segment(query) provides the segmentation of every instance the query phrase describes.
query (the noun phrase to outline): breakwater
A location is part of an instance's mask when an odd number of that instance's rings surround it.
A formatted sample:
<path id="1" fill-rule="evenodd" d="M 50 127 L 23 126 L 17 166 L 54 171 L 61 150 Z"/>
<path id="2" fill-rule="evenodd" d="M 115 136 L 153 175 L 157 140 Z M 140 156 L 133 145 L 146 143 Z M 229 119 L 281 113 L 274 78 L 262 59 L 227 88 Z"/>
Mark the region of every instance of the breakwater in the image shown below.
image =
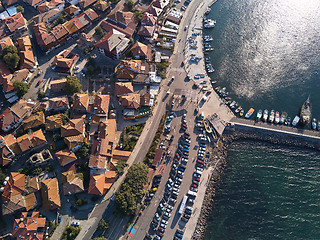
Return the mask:
<path id="1" fill-rule="evenodd" d="M 214 166 L 214 167 L 207 185 L 206 192 L 202 206 L 201 211 L 192 239 L 197 240 L 204 239 L 207 226 L 207 221 L 212 211 L 214 204 L 215 191 L 219 180 L 223 172 L 224 167 L 229 163 L 226 162 L 228 149 L 231 143 L 242 140 L 263 141 L 268 143 L 305 149 L 310 149 L 320 151 L 320 142 L 316 137 L 315 139 L 305 138 L 301 135 L 292 135 L 281 132 L 277 133 L 263 129 L 256 129 L 244 126 L 235 128 L 233 127 L 227 127 L 223 135 L 215 145 L 213 152 L 213 157 L 208 164 Z"/>

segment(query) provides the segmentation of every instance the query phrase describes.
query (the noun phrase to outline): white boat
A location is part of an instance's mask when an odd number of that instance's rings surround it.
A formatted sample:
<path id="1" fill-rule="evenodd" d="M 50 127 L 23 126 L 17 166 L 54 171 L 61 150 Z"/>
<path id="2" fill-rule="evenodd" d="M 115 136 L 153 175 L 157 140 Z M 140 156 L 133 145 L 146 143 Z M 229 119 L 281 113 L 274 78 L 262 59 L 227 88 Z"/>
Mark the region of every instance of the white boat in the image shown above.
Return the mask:
<path id="1" fill-rule="evenodd" d="M 268 118 L 268 113 L 269 113 L 267 109 L 265 109 L 264 112 L 263 116 L 263 120 L 266 122 Z"/>
<path id="2" fill-rule="evenodd" d="M 216 21 L 215 21 L 211 19 L 206 19 L 208 20 L 205 20 L 204 28 L 214 28 L 215 26 Z"/>
<path id="3" fill-rule="evenodd" d="M 245 118 L 249 119 L 253 113 L 254 112 L 254 108 L 250 108 L 247 113 L 246 112 Z"/>
<path id="4" fill-rule="evenodd" d="M 300 117 L 299 116 L 295 116 L 295 117 L 292 122 L 292 126 L 295 126 L 293 127 L 297 126 L 298 122 L 300 121 Z"/>
<path id="5" fill-rule="evenodd" d="M 273 110 L 272 109 L 269 117 L 269 122 L 271 122 L 271 124 L 274 120 L 275 115 L 275 111 Z"/>
<path id="6" fill-rule="evenodd" d="M 260 120 L 262 116 L 262 110 L 260 110 L 262 109 L 258 110 L 257 115 L 257 120 Z"/>
<path id="7" fill-rule="evenodd" d="M 287 113 L 285 112 L 284 111 L 281 115 L 280 122 L 280 124 L 284 124 L 285 122 L 287 117 Z"/>
<path id="8" fill-rule="evenodd" d="M 280 115 L 278 111 L 275 113 L 275 118 L 274 122 L 277 124 L 279 124 L 280 120 Z"/>

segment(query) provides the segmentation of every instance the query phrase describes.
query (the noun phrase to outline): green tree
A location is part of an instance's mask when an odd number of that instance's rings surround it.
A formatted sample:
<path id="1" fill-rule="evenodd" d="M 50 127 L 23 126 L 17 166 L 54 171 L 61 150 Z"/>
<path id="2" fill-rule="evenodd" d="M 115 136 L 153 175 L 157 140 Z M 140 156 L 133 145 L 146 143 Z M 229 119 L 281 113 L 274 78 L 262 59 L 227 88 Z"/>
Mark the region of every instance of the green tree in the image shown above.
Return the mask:
<path id="1" fill-rule="evenodd" d="M 108 239 L 102 236 L 101 237 L 97 237 L 92 239 L 93 240 L 108 240 Z"/>
<path id="2" fill-rule="evenodd" d="M 132 0 L 128 0 L 126 4 L 128 10 L 131 11 L 132 11 L 132 10 L 134 6 L 134 4 Z"/>
<path id="3" fill-rule="evenodd" d="M 82 88 L 82 86 L 78 78 L 74 76 L 68 76 L 67 79 L 65 87 L 65 91 L 72 94 L 75 93 L 80 92 Z"/>
<path id="4" fill-rule="evenodd" d="M 105 231 L 109 229 L 110 228 L 109 223 L 110 222 L 103 220 L 105 219 L 101 219 L 100 223 L 99 224 L 99 229 L 103 231 Z"/>
<path id="5" fill-rule="evenodd" d="M 16 8 L 17 12 L 21 12 L 23 15 L 24 11 L 24 8 L 22 6 L 18 5 Z"/>
<path id="6" fill-rule="evenodd" d="M 47 95 L 46 93 L 42 91 L 38 91 L 37 96 L 38 94 L 38 99 L 42 99 L 48 96 Z"/>
<path id="7" fill-rule="evenodd" d="M 95 34 L 99 36 L 101 39 L 104 35 L 104 32 L 102 28 L 100 27 L 102 26 L 99 26 L 95 28 Z"/>
<path id="8" fill-rule="evenodd" d="M 41 168 L 36 168 L 32 170 L 32 175 L 38 175 L 42 173 L 43 171 L 43 169 Z"/>
<path id="9" fill-rule="evenodd" d="M 77 206 L 81 206 L 85 203 L 84 202 L 83 200 L 79 198 L 79 200 L 78 198 L 75 203 Z"/>
<path id="10" fill-rule="evenodd" d="M 132 165 L 128 171 L 126 178 L 116 195 L 116 203 L 115 201 L 116 208 L 120 213 L 128 215 L 133 214 L 136 209 L 138 200 L 141 196 L 143 192 L 143 186 L 147 183 L 148 173 L 148 168 L 146 164 L 141 163 L 137 163 Z"/>
<path id="11" fill-rule="evenodd" d="M 128 165 L 126 161 L 127 160 L 121 159 L 117 162 L 116 171 L 116 173 L 119 174 L 123 172 L 125 167 L 129 166 Z"/>
<path id="12" fill-rule="evenodd" d="M 70 116 L 70 112 L 68 108 L 64 113 L 61 114 L 62 121 L 63 125 L 67 124 L 67 121 L 68 123 Z"/>
<path id="13" fill-rule="evenodd" d="M 20 58 L 18 54 L 17 53 L 13 53 L 9 52 L 7 54 L 3 55 L 3 60 L 7 66 L 10 70 L 12 72 L 14 72 L 16 69 L 19 63 Z"/>
<path id="14" fill-rule="evenodd" d="M 67 226 L 63 233 L 61 238 L 59 239 L 62 240 L 72 240 L 76 239 L 76 238 L 79 233 L 81 229 L 80 227 L 71 226 Z"/>
<path id="15" fill-rule="evenodd" d="M 16 47 L 11 45 L 4 47 L 4 50 L 3 48 L 1 55 L 3 59 L 3 55 L 4 56 L 9 53 L 18 53 L 18 51 Z"/>
<path id="16" fill-rule="evenodd" d="M 143 16 L 143 13 L 140 11 L 135 11 L 135 13 L 134 14 L 138 21 L 140 22 Z"/>
<path id="17" fill-rule="evenodd" d="M 78 157 L 84 159 L 88 156 L 91 150 L 92 144 L 90 143 L 86 143 L 82 145 L 82 146 L 77 152 Z"/>
<path id="18" fill-rule="evenodd" d="M 52 23 L 53 27 L 57 26 L 58 24 L 62 24 L 66 22 L 67 22 L 67 21 L 64 16 L 63 14 L 60 14 L 58 18 Z"/>
<path id="19" fill-rule="evenodd" d="M 17 96 L 20 97 L 21 97 L 27 93 L 29 89 L 29 85 L 27 83 L 15 81 L 13 84 L 14 88 L 17 92 Z"/>

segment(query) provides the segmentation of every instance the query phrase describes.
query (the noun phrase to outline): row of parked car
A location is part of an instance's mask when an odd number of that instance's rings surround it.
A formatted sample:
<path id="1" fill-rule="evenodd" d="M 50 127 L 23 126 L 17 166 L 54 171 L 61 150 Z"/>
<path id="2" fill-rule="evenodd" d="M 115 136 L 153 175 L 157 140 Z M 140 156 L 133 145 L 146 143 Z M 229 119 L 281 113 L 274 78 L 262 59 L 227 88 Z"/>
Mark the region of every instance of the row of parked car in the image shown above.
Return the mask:
<path id="1" fill-rule="evenodd" d="M 158 240 L 162 238 L 167 227 L 168 221 L 171 216 L 171 213 L 175 205 L 180 191 L 180 187 L 189 157 L 188 150 L 190 146 L 190 134 L 185 133 L 182 137 L 184 146 L 182 149 L 178 149 L 175 156 L 171 167 L 170 176 L 166 184 L 165 188 L 165 192 L 163 198 L 160 202 L 152 222 L 151 225 L 156 233 L 154 239 Z M 183 235 L 183 231 L 180 229 L 176 235 L 177 239 L 182 239 Z"/>

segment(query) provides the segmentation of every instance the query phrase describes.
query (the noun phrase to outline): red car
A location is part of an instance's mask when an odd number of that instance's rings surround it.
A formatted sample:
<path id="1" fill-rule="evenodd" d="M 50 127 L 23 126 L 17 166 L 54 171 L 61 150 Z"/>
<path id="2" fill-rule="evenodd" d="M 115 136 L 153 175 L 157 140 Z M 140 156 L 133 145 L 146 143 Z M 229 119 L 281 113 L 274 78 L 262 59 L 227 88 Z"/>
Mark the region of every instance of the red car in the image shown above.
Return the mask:
<path id="1" fill-rule="evenodd" d="M 43 80 L 39 80 L 37 84 L 38 87 L 42 81 Z"/>
<path id="2" fill-rule="evenodd" d="M 193 181 L 195 181 L 199 182 L 200 180 L 201 179 L 197 177 L 193 179 L 195 180 Z"/>
<path id="3" fill-rule="evenodd" d="M 176 156 L 179 160 L 180 159 L 180 155 L 177 153 L 176 152 Z"/>
<path id="4" fill-rule="evenodd" d="M 195 188 L 199 187 L 197 185 L 193 183 L 192 185 L 191 183 L 191 187 Z"/>
<path id="5" fill-rule="evenodd" d="M 197 160 L 197 163 L 202 164 L 204 164 L 204 162 L 200 160 Z"/>

